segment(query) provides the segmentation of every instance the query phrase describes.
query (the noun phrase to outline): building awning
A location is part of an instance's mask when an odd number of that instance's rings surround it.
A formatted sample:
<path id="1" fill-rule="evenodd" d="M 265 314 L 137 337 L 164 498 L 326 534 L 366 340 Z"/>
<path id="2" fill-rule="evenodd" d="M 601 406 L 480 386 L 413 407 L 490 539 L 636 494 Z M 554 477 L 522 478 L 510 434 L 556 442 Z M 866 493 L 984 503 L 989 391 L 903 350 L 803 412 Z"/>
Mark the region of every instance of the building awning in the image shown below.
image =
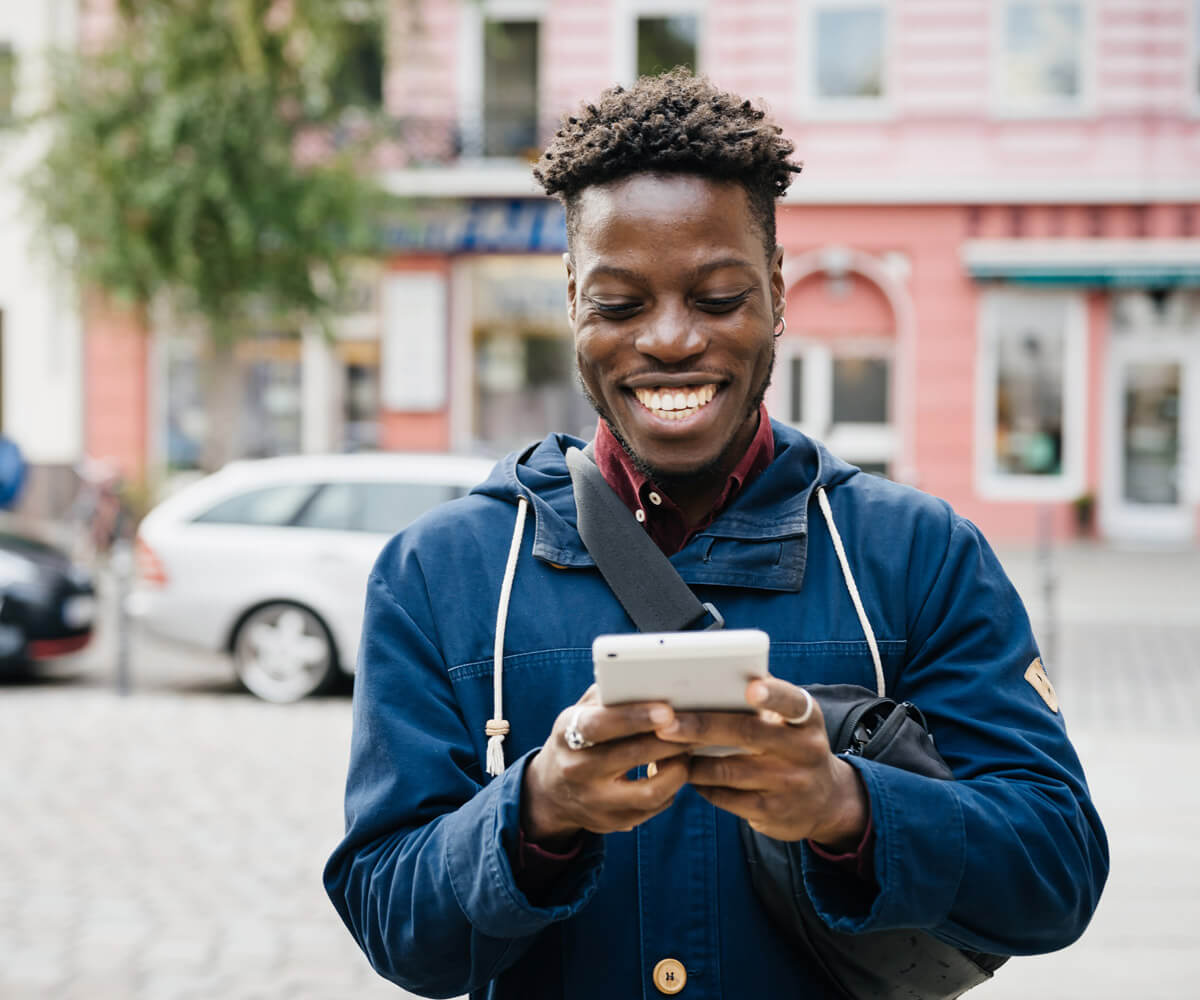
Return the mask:
<path id="1" fill-rule="evenodd" d="M 965 241 L 962 250 L 962 258 L 969 275 L 980 280 L 997 279 L 1018 283 L 1123 288 L 1200 287 L 1200 239 L 1113 239 L 1098 238 L 1089 240 L 1067 239 L 978 239 Z"/>

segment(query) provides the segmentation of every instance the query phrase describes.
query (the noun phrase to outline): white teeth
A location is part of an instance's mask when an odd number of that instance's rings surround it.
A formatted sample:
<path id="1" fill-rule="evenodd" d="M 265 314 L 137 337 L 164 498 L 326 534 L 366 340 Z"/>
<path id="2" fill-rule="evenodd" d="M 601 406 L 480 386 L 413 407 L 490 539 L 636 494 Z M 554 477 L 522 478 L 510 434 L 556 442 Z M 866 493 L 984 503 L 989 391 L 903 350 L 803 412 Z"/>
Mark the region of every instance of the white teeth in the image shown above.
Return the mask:
<path id="1" fill-rule="evenodd" d="M 715 397 L 717 386 L 713 384 L 707 384 L 680 390 L 642 388 L 635 390 L 635 396 L 643 406 L 665 419 L 676 420 L 689 416 L 708 403 Z"/>

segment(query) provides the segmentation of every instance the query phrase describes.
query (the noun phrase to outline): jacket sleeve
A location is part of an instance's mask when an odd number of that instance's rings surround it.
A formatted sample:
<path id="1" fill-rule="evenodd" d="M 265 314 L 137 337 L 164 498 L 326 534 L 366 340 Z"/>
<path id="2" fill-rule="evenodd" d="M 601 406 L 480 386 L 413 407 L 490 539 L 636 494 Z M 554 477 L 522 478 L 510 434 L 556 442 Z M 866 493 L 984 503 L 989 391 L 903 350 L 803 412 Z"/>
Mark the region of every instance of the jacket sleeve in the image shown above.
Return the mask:
<path id="1" fill-rule="evenodd" d="M 867 785 L 876 837 L 874 864 L 878 893 L 864 893 L 809 850 L 804 855 L 805 882 L 822 918 L 837 931 L 858 932 L 902 927 L 921 928 L 959 947 L 996 954 L 1036 954 L 1063 948 L 1083 934 L 1097 903 L 1108 872 L 1107 840 L 1062 718 L 1024 676 L 1038 652 L 1025 609 L 991 549 L 972 524 L 951 514 L 943 560 L 922 574 L 920 557 L 912 560 L 908 595 L 908 657 L 892 696 L 920 706 L 956 781 L 940 781 L 858 758 L 849 758 Z"/>
<path id="2" fill-rule="evenodd" d="M 353 703 L 353 731 L 345 802 L 346 834 L 325 867 L 324 882 L 331 901 L 375 969 L 384 977 L 423 996 L 455 996 L 481 987 L 520 957 L 541 929 L 578 911 L 593 893 L 602 859 L 600 837 L 588 842 L 552 906 L 534 906 L 517 887 L 510 859 L 518 838 L 521 784 L 529 754 L 510 763 L 502 775 L 486 783 L 439 651 L 423 575 L 412 553 L 387 577 L 398 582 L 395 594 L 380 572 L 390 550 L 386 550 L 369 582 Z"/>

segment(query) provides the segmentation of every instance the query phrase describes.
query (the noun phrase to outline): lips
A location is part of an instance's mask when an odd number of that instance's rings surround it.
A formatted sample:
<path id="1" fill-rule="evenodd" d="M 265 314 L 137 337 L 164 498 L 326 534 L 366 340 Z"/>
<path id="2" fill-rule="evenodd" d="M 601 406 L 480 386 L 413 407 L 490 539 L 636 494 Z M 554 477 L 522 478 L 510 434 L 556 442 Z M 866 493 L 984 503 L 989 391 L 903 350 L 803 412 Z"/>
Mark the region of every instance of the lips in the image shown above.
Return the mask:
<path id="1" fill-rule="evenodd" d="M 718 386 L 712 382 L 692 385 L 639 387 L 633 390 L 634 396 L 643 407 L 655 416 L 670 420 L 680 420 L 694 415 L 710 403 L 718 391 Z"/>

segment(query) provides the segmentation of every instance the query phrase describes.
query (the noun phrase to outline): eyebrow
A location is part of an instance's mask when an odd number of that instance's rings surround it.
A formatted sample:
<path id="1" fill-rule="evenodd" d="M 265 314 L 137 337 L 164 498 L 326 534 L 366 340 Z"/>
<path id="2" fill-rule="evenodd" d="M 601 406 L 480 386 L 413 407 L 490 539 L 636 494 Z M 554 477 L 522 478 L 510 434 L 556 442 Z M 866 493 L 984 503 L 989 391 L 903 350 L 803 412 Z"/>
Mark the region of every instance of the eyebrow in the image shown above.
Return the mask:
<path id="1" fill-rule="evenodd" d="M 692 280 L 701 278 L 717 270 L 729 267 L 752 270 L 754 265 L 745 258 L 731 256 L 721 258 L 703 263 L 694 269 L 689 276 Z M 643 282 L 646 276 L 634 270 L 613 265 L 600 264 L 590 270 L 587 275 L 588 279 L 605 276 L 625 279 L 635 282 Z"/>

